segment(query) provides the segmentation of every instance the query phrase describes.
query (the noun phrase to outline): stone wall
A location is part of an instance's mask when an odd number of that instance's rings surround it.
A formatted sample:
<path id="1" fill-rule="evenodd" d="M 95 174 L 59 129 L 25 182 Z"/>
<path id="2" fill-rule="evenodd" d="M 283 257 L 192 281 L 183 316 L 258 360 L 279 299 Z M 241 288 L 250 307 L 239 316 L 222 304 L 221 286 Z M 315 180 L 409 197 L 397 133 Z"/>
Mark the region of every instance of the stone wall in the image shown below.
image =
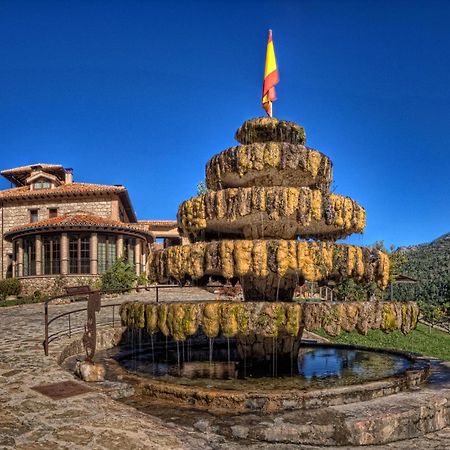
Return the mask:
<path id="1" fill-rule="evenodd" d="M 101 277 L 97 275 L 89 275 L 72 275 L 42 276 L 24 277 L 20 278 L 21 288 L 21 295 L 30 295 L 37 291 L 50 296 L 62 294 L 65 294 L 65 287 L 73 286 L 88 285 L 94 288 L 96 283 Z"/>
<path id="2" fill-rule="evenodd" d="M 57 208 L 59 216 L 70 213 L 82 213 L 93 214 L 102 217 L 118 220 L 119 209 L 117 204 L 118 200 L 117 196 L 112 196 L 108 197 L 88 197 L 70 200 L 65 198 L 55 199 L 30 199 L 3 204 L 0 220 L 2 220 L 1 227 L 3 234 L 18 226 L 30 223 L 30 210 L 38 210 L 39 220 L 44 220 L 49 218 L 49 209 L 53 208 Z M 2 239 L 2 267 L 0 270 L 0 279 L 6 276 L 10 259 L 9 255 L 13 253 L 12 244 Z M 114 202 L 117 206 L 113 207 Z"/>

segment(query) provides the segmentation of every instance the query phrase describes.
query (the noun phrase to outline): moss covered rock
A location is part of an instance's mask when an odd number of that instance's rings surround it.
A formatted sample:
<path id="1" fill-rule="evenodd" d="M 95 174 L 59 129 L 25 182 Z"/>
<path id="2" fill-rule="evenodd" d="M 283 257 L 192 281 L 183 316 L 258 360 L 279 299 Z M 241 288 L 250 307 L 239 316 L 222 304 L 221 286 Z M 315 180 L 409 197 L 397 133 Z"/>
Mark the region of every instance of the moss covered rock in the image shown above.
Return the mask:
<path id="1" fill-rule="evenodd" d="M 365 226 L 366 211 L 351 198 L 323 192 L 315 188 L 269 187 L 230 188 L 218 191 L 211 191 L 201 196 L 193 198 L 182 203 L 178 211 L 178 226 L 182 234 L 192 241 L 201 240 L 209 240 L 219 237 L 240 237 L 255 239 L 273 238 L 292 239 L 299 237 L 332 240 L 343 238 L 353 233 L 362 233 Z"/>

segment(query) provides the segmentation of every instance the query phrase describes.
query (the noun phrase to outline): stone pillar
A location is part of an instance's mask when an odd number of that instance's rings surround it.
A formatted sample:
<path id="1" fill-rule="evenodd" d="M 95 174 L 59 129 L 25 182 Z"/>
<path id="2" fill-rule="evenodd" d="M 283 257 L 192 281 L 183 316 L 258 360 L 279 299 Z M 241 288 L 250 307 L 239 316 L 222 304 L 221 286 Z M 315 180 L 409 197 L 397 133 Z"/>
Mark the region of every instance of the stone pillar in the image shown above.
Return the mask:
<path id="1" fill-rule="evenodd" d="M 36 275 L 41 275 L 43 274 L 42 261 L 42 256 L 43 250 L 42 243 L 42 239 L 41 235 L 36 235 L 35 240 L 36 263 Z"/>
<path id="2" fill-rule="evenodd" d="M 142 271 L 148 273 L 147 264 L 147 256 L 148 248 L 147 241 L 144 240 L 142 244 L 142 250 L 143 248 L 142 255 Z"/>
<path id="3" fill-rule="evenodd" d="M 18 272 L 17 276 L 21 277 L 22 275 L 23 277 L 23 268 L 24 258 L 23 243 L 23 239 L 21 238 L 19 239 L 18 240 L 18 253 L 17 257 L 18 261 Z"/>
<path id="4" fill-rule="evenodd" d="M 61 274 L 66 276 L 69 272 L 69 241 L 68 234 L 66 233 L 62 233 L 61 235 L 60 246 L 61 270 Z"/>
<path id="5" fill-rule="evenodd" d="M 123 239 L 123 235 L 119 235 L 116 242 L 117 248 L 116 246 L 117 254 L 117 259 L 119 259 L 123 257 L 123 244 L 124 240 Z"/>
<path id="6" fill-rule="evenodd" d="M 141 241 L 140 239 L 136 239 L 135 247 L 134 251 L 135 255 L 135 271 L 137 275 L 140 275 L 141 271 Z"/>
<path id="7" fill-rule="evenodd" d="M 92 233 L 90 237 L 90 272 L 93 276 L 98 274 L 98 237 L 97 233 Z"/>

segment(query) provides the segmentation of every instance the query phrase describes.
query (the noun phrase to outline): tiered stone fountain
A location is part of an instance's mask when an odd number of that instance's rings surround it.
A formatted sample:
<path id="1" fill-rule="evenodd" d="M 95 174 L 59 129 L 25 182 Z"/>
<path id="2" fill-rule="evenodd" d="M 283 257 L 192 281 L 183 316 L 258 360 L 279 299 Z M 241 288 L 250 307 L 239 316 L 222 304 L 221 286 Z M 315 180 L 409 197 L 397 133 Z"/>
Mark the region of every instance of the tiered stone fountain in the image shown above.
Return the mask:
<path id="1" fill-rule="evenodd" d="M 379 250 L 335 243 L 336 239 L 363 232 L 365 225 L 365 209 L 350 198 L 330 193 L 329 187 L 332 180 L 332 164 L 329 158 L 318 151 L 307 147 L 304 129 L 295 123 L 268 118 L 260 118 L 246 121 L 237 131 L 236 138 L 241 145 L 229 148 L 213 157 L 206 165 L 207 193 L 190 199 L 179 205 L 178 223 L 181 234 L 189 238 L 190 244 L 171 247 L 155 254 L 152 265 L 154 279 L 159 282 L 192 280 L 200 284 L 213 277 L 234 282 L 240 280 L 245 302 L 227 302 L 158 304 L 127 303 L 122 308 L 123 324 L 135 328 L 146 328 L 150 335 L 159 332 L 181 342 L 201 331 L 211 339 L 217 336 L 236 337 L 240 356 L 267 359 L 274 355 L 295 357 L 303 330 L 313 331 L 322 327 L 331 335 L 355 329 L 364 334 L 370 329 L 401 330 L 406 333 L 415 327 L 418 315 L 416 303 L 354 302 L 292 302 L 295 287 L 307 280 L 325 283 L 350 278 L 360 282 L 376 282 L 382 288 L 387 286 L 389 274 L 389 260 L 387 255 Z"/>

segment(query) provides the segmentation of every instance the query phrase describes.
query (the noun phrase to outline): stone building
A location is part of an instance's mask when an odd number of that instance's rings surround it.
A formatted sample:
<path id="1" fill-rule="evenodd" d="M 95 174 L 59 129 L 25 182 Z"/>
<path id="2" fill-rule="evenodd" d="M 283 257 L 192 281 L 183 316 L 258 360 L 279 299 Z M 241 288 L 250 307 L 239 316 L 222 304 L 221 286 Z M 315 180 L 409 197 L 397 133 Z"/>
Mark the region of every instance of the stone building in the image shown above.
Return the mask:
<path id="1" fill-rule="evenodd" d="M 154 237 L 153 250 L 160 250 L 174 245 L 187 244 L 189 239 L 180 236 L 178 229 L 177 220 L 139 220 L 139 224 L 146 230 L 151 232 Z"/>
<path id="2" fill-rule="evenodd" d="M 120 185 L 103 185 L 74 182 L 72 170 L 56 164 L 38 164 L 5 170 L 0 172 L 13 186 L 0 192 L 1 248 L 1 278 L 16 277 L 21 279 L 22 289 L 26 293 L 38 290 L 51 292 L 61 290 L 61 286 L 92 284 L 118 257 L 125 257 L 135 268 L 137 275 L 147 271 L 153 240 L 151 225 L 139 224 L 126 188 Z"/>

